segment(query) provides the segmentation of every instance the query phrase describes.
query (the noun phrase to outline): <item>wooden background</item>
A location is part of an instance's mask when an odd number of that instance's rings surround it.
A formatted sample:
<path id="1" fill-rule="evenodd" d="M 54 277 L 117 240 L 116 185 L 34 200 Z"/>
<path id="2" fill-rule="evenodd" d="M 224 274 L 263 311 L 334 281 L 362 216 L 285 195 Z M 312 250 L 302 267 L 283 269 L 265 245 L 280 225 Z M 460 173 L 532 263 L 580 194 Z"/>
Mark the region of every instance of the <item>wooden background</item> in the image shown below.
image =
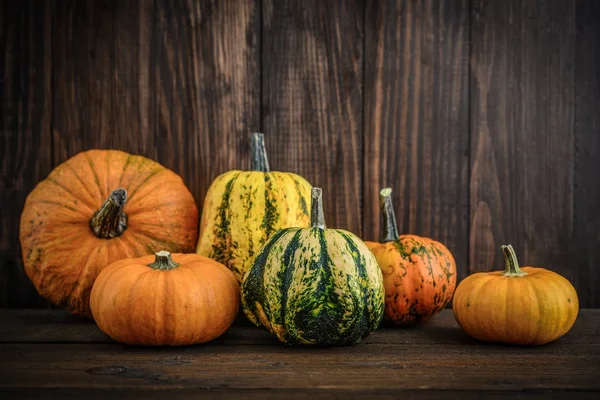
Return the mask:
<path id="1" fill-rule="evenodd" d="M 0 22 L 0 155 L 0 307 L 47 307 L 22 271 L 18 238 L 19 216 L 28 192 L 58 164 L 83 149 L 115 148 L 152 157 L 182 175 L 201 207 L 210 180 L 230 168 L 248 168 L 248 135 L 255 130 L 265 132 L 272 169 L 298 172 L 324 190 L 327 225 L 346 228 L 368 239 L 376 239 L 379 231 L 378 189 L 392 186 L 401 231 L 431 236 L 445 243 L 456 257 L 461 279 L 469 273 L 503 267 L 500 244 L 513 243 L 523 263 L 547 267 L 566 276 L 577 288 L 582 307 L 600 307 L 600 56 L 600 0 L 448 0 L 256 1 L 128 0 L 122 1 L 2 0 Z"/>

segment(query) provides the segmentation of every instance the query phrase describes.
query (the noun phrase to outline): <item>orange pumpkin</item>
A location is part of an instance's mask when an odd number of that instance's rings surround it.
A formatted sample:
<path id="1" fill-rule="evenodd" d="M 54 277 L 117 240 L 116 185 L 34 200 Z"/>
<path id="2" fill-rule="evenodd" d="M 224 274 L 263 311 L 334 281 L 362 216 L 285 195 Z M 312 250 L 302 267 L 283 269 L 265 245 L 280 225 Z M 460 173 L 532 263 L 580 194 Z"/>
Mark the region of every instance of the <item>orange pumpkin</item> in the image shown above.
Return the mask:
<path id="1" fill-rule="evenodd" d="M 502 246 L 506 263 L 504 271 L 481 272 L 470 275 L 460 282 L 456 290 L 453 302 L 454 316 L 461 327 L 469 336 L 483 341 L 525 345 L 539 345 L 551 342 L 561 337 L 571 329 L 578 315 L 579 303 L 576 290 L 566 278 L 552 271 L 543 268 L 529 267 L 520 267 L 512 245 Z"/>
<path id="2" fill-rule="evenodd" d="M 443 309 L 451 301 L 456 284 L 456 263 L 450 251 L 441 243 L 430 238 L 407 234 L 399 236 L 395 215 L 391 201 L 391 188 L 385 188 L 380 191 L 380 202 L 383 219 L 383 227 L 381 237 L 381 243 L 375 242 L 365 242 L 376 258 L 382 271 L 386 295 L 384 320 L 396 325 L 404 325 L 426 321 Z"/>
<path id="3" fill-rule="evenodd" d="M 165 345 L 188 345 L 206 342 L 214 339 L 224 333 L 233 322 L 238 311 L 240 294 L 239 285 L 235 276 L 227 267 L 209 258 L 195 254 L 171 254 L 165 251 L 161 251 L 155 254 L 133 259 L 120 260 L 111 264 L 100 273 L 93 286 L 90 301 L 93 316 L 100 329 L 116 341 L 127 344 L 152 346 Z"/>
<path id="4" fill-rule="evenodd" d="M 115 150 L 90 150 L 76 155 L 56 167 L 47 178 L 41 181 L 28 196 L 20 219 L 20 240 L 25 271 L 39 293 L 52 303 L 75 314 L 91 318 L 89 296 L 93 282 L 101 269 L 116 260 L 140 256 L 163 249 L 175 252 L 194 252 L 197 236 L 198 211 L 193 197 L 180 177 L 172 171 L 149 159 Z"/>

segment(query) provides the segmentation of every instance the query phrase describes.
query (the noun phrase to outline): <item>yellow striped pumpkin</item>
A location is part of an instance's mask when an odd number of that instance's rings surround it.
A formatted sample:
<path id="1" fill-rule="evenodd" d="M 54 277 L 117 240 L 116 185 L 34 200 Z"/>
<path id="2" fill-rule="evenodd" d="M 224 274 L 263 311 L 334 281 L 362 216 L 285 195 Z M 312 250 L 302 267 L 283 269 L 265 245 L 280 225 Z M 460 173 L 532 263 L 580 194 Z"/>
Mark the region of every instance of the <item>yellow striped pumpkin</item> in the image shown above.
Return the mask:
<path id="1" fill-rule="evenodd" d="M 252 171 L 231 170 L 220 175 L 212 183 L 207 192 L 200 222 L 200 233 L 197 245 L 197 253 L 215 260 L 225 265 L 233 272 L 240 283 L 258 251 L 269 237 L 279 229 L 290 227 L 308 227 L 310 220 L 308 206 L 310 199 L 311 184 L 305 179 L 295 173 L 270 171 L 262 133 L 254 133 L 251 142 L 251 157 Z"/>

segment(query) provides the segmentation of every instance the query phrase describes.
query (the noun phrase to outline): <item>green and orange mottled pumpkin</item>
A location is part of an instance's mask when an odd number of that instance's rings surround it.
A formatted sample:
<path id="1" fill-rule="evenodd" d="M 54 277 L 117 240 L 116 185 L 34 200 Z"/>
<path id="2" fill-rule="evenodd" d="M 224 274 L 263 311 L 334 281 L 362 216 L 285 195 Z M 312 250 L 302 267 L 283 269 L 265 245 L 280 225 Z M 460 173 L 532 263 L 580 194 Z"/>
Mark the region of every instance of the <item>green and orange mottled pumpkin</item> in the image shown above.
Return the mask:
<path id="1" fill-rule="evenodd" d="M 79 153 L 56 167 L 28 196 L 20 219 L 20 240 L 25 271 L 39 293 L 52 303 L 74 314 L 92 318 L 89 302 L 90 291 L 99 272 L 115 260 L 138 257 L 161 250 L 180 253 L 193 251 L 197 238 L 198 211 L 193 196 L 177 174 L 156 162 L 144 157 L 115 150 L 90 150 Z"/>
<path id="2" fill-rule="evenodd" d="M 262 133 L 256 133 L 252 135 L 251 148 L 252 171 L 231 170 L 220 175 L 212 183 L 207 192 L 202 212 L 199 237 L 196 252 L 200 254 L 214 259 L 231 269 L 240 283 L 259 250 L 270 236 L 279 229 L 290 227 L 308 227 L 310 220 L 308 206 L 310 199 L 311 185 L 302 177 L 294 173 L 270 171 Z"/>
<path id="3" fill-rule="evenodd" d="M 367 241 L 366 244 L 375 256 L 382 271 L 386 294 L 384 321 L 397 325 L 405 325 L 428 320 L 443 309 L 451 301 L 456 285 L 456 263 L 450 251 L 441 243 L 430 238 L 409 234 L 399 235 L 395 215 L 391 201 L 391 189 L 385 188 L 380 191 L 380 202 L 383 219 L 383 227 L 381 237 L 381 243 Z"/>

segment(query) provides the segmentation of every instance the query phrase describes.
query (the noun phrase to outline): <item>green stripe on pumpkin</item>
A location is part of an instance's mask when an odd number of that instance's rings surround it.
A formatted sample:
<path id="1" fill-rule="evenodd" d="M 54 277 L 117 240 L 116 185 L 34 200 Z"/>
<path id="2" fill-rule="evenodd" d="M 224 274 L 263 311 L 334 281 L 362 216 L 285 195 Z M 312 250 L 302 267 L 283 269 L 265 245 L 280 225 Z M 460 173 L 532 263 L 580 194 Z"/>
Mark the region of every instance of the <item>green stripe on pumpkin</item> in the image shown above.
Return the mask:
<path id="1" fill-rule="evenodd" d="M 295 265 L 294 259 L 299 246 L 302 234 L 302 230 L 298 229 L 295 233 L 285 249 L 283 256 L 282 269 L 280 272 L 282 284 L 281 287 L 281 295 L 282 299 L 281 304 L 281 311 L 279 317 L 275 322 L 279 325 L 285 325 L 286 317 L 286 312 L 288 305 L 288 299 L 294 276 L 295 269 Z M 289 336 L 286 331 L 286 336 Z"/>
<path id="2" fill-rule="evenodd" d="M 263 306 L 263 311 L 266 315 L 266 319 L 272 320 L 272 313 L 270 309 L 269 304 L 266 298 L 265 281 L 265 271 L 267 263 L 267 258 L 270 256 L 274 246 L 278 245 L 278 241 L 287 234 L 295 232 L 299 228 L 290 228 L 277 231 L 265 244 L 261 251 L 254 260 L 253 266 L 248 272 L 243 282 L 243 286 L 246 290 L 242 290 L 242 301 L 248 306 L 244 311 L 249 320 L 258 326 L 261 325 L 258 314 L 261 314 L 256 308 L 257 303 Z"/>
<path id="3" fill-rule="evenodd" d="M 304 197 L 301 195 L 302 191 L 301 184 L 299 179 L 303 179 L 304 178 L 297 177 L 290 175 L 291 179 L 293 179 L 296 188 L 296 192 L 302 213 L 306 215 L 310 215 L 307 203 Z"/>
<path id="4" fill-rule="evenodd" d="M 213 252 L 212 257 L 217 261 L 231 267 L 230 262 L 232 256 L 231 247 L 236 245 L 231 241 L 231 233 L 229 227 L 230 223 L 228 213 L 229 205 L 234 184 L 240 174 L 241 173 L 236 173 L 227 184 L 220 204 L 217 211 L 218 221 L 215 222 L 214 229 L 214 234 L 216 239 L 212 247 Z"/>
<path id="5" fill-rule="evenodd" d="M 372 286 L 370 282 L 366 267 L 365 268 L 366 260 L 359 250 L 356 244 L 356 237 L 348 232 L 339 232 L 344 239 L 353 258 L 360 284 L 361 294 L 361 300 L 365 306 L 363 311 L 360 315 L 360 326 L 369 332 L 377 328 L 381 320 L 380 313 L 374 312 L 377 308 L 377 292 L 373 293 L 371 289 Z M 383 294 L 381 302 L 385 300 Z M 361 337 L 358 339 L 362 339 L 365 337 Z"/>
<path id="6" fill-rule="evenodd" d="M 378 326 L 383 316 L 384 304 L 384 294 L 381 273 L 375 259 L 363 243 L 361 249 L 353 242 L 360 239 L 351 234 L 341 231 L 313 228 L 309 229 L 291 229 L 280 231 L 268 242 L 257 257 L 242 287 L 243 309 L 253 322 L 259 322 L 286 344 L 308 344 L 325 345 L 354 343 L 364 338 Z M 367 268 L 371 270 L 376 279 L 370 280 Z M 363 256 L 365 248 L 370 256 L 368 260 Z"/>
<path id="7" fill-rule="evenodd" d="M 269 173 L 264 173 L 265 187 L 264 193 L 265 199 L 265 213 L 261 228 L 265 230 L 265 237 L 267 238 L 271 236 L 274 232 L 279 221 L 280 217 L 279 212 L 275 204 L 275 199 L 270 195 L 273 191 L 272 184 L 272 179 Z"/>

